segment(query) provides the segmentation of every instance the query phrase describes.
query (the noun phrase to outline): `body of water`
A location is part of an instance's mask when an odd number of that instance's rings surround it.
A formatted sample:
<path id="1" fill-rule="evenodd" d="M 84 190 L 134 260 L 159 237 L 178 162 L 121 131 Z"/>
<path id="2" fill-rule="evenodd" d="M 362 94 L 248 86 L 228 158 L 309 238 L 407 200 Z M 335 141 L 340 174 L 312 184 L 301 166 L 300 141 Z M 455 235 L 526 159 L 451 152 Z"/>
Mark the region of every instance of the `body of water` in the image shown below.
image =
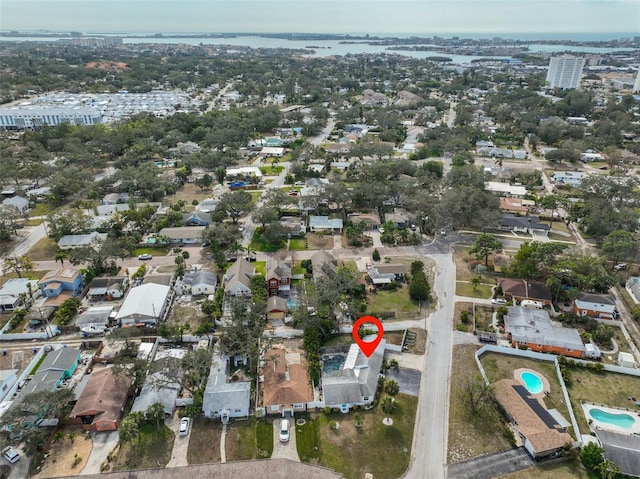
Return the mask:
<path id="1" fill-rule="evenodd" d="M 491 58 L 499 60 L 511 58 L 507 56 L 475 55 L 462 55 L 452 54 L 440 51 L 435 45 L 432 51 L 416 51 L 388 50 L 388 45 L 371 45 L 364 43 L 341 43 L 343 40 L 291 40 L 248 35 L 228 38 L 194 37 L 176 38 L 149 38 L 123 37 L 123 44 L 153 44 L 224 45 L 253 48 L 282 49 L 311 49 L 316 52 L 307 56 L 314 57 L 342 56 L 350 54 L 373 54 L 386 53 L 403 55 L 408 57 L 423 59 L 434 57 L 450 57 L 454 63 L 463 64 L 482 58 Z M 569 51 L 579 53 L 609 53 L 620 49 L 598 47 L 546 44 L 530 44 L 529 49 L 533 52 L 549 53 Z M 15 42 L 52 42 L 62 39 L 69 40 L 69 37 L 0 37 L 0 41 Z"/>
<path id="2" fill-rule="evenodd" d="M 537 374 L 530 372 L 521 372 L 520 376 L 527 390 L 532 394 L 540 394 L 543 390 L 543 383 L 541 379 Z"/>
<path id="3" fill-rule="evenodd" d="M 629 429 L 635 424 L 635 419 L 631 415 L 622 413 L 623 414 L 618 414 L 607 412 L 596 408 L 592 408 L 589 412 L 592 418 L 598 421 L 620 427 L 625 429 Z"/>

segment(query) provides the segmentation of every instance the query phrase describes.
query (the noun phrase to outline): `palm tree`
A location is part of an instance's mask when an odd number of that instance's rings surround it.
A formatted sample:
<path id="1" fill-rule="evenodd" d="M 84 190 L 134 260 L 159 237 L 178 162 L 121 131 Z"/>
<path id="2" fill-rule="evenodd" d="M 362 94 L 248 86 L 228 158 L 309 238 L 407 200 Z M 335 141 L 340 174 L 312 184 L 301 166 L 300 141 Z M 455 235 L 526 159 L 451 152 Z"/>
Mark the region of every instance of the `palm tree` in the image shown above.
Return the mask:
<path id="1" fill-rule="evenodd" d="M 156 422 L 156 427 L 159 432 L 162 428 L 162 424 L 165 414 L 164 407 L 161 403 L 157 402 L 152 404 L 147 408 L 146 415 L 147 418 Z"/>
<path id="2" fill-rule="evenodd" d="M 67 254 L 63 251 L 58 251 L 55 255 L 54 260 L 55 258 L 55 262 L 59 261 L 61 262 L 61 266 L 64 266 L 64 260 L 67 259 Z"/>
<path id="3" fill-rule="evenodd" d="M 391 396 L 396 396 L 399 392 L 399 384 L 394 380 L 390 380 L 386 382 L 385 387 L 385 392 Z"/>
<path id="4" fill-rule="evenodd" d="M 397 410 L 398 406 L 398 405 L 392 397 L 386 397 L 383 401 L 381 406 L 384 413 L 388 415 L 392 414 Z"/>
<path id="5" fill-rule="evenodd" d="M 229 248 L 230 253 L 234 254 L 237 256 L 245 250 L 244 246 L 238 241 L 236 240 Z"/>
<path id="6" fill-rule="evenodd" d="M 475 291 L 480 283 L 480 278 L 477 276 L 475 276 L 470 279 L 470 283 L 472 284 L 473 288 L 474 292 Z"/>

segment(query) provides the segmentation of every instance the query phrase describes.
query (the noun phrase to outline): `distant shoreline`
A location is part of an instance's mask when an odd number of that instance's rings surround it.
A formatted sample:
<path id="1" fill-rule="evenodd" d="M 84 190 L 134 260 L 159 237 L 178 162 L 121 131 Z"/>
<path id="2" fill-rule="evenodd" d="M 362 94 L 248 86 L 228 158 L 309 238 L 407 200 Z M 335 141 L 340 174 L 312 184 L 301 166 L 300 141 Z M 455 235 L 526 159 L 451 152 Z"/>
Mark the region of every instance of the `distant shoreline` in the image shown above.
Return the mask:
<path id="1" fill-rule="evenodd" d="M 141 33 L 137 32 L 101 33 L 38 31 L 6 31 L 0 31 L 0 38 L 10 37 L 15 38 L 25 37 L 38 38 L 73 38 L 114 36 L 130 39 L 140 38 L 145 39 L 218 39 L 248 37 L 256 37 L 297 41 L 340 41 L 346 43 L 360 43 L 376 45 L 385 44 L 421 44 L 427 42 L 471 42 L 483 44 L 510 43 L 515 45 L 524 44 L 559 44 L 581 46 L 619 46 L 626 39 L 640 36 L 640 33 L 629 32 L 617 33 L 596 33 L 590 32 L 557 34 L 551 33 L 539 34 L 497 33 L 490 36 L 478 33 L 456 34 L 458 33 L 432 35 L 426 34 L 326 34 L 304 33 L 261 33 L 257 32 L 217 33 Z"/>

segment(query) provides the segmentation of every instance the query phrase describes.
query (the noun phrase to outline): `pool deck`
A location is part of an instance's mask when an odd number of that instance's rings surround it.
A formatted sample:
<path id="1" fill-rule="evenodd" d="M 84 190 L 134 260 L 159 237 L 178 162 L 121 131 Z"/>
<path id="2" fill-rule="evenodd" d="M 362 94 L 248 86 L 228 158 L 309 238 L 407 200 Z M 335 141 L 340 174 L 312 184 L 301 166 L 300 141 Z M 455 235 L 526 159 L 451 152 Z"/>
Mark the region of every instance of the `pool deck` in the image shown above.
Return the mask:
<path id="1" fill-rule="evenodd" d="M 595 404 L 582 402 L 581 405 L 583 409 L 585 417 L 587 418 L 591 430 L 601 429 L 607 431 L 625 434 L 636 434 L 640 435 L 640 411 L 629 410 L 621 408 L 617 408 Z M 626 428 L 605 422 L 599 421 L 593 418 L 590 413 L 591 409 L 597 409 L 612 414 L 625 414 L 634 418 L 635 422 L 630 428 Z"/>
<path id="2" fill-rule="evenodd" d="M 540 378 L 542 382 L 543 386 L 542 392 L 535 394 L 531 393 L 531 397 L 537 398 L 544 398 L 550 390 L 550 384 L 547 378 L 541 373 L 535 370 L 527 368 L 519 368 L 514 371 L 514 379 L 524 386 L 526 387 L 526 384 L 522 381 L 521 376 L 522 373 L 527 372 L 534 374 Z"/>

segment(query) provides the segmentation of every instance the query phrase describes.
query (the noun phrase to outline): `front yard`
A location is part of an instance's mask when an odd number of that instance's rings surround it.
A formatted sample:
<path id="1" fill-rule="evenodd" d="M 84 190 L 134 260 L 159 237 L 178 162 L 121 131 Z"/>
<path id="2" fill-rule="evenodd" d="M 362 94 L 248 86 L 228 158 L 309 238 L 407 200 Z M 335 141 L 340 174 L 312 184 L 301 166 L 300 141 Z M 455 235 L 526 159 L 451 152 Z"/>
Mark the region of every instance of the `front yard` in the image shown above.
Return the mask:
<path id="1" fill-rule="evenodd" d="M 398 290 L 392 291 L 378 290 L 376 293 L 367 293 L 367 308 L 366 313 L 375 316 L 388 313 L 395 313 L 395 319 L 401 319 L 414 318 L 420 311 L 418 303 L 410 299 L 409 294 L 409 289 L 408 285 L 403 285 Z"/>
<path id="2" fill-rule="evenodd" d="M 347 479 L 360 479 L 368 472 L 373 473 L 376 479 L 394 479 L 401 476 L 409 464 L 417 403 L 418 397 L 399 394 L 395 397 L 399 407 L 391 416 L 393 423 L 390 427 L 381 422 L 386 415 L 382 410 L 379 404 L 370 411 L 358 411 L 362 419 L 362 427 L 356 429 L 353 412 L 347 414 L 337 413 L 319 413 L 305 416 L 306 424 L 302 426 L 296 426 L 296 436 L 297 448 L 301 461 L 330 468 L 342 473 Z"/>
<path id="3" fill-rule="evenodd" d="M 159 431 L 154 423 L 145 423 L 140 426 L 140 434 L 139 438 L 133 438 L 131 442 L 122 443 L 121 441 L 111 455 L 112 459 L 111 464 L 113 471 L 125 471 L 133 469 L 138 469 L 164 467 L 170 461 L 174 443 L 175 435 L 170 429 L 165 426 Z"/>
<path id="4" fill-rule="evenodd" d="M 218 420 L 209 419 L 199 416 L 193 420 L 188 446 L 187 459 L 189 464 L 198 464 L 217 463 L 221 461 L 220 448 L 220 441 L 222 430 L 222 423 Z"/>

